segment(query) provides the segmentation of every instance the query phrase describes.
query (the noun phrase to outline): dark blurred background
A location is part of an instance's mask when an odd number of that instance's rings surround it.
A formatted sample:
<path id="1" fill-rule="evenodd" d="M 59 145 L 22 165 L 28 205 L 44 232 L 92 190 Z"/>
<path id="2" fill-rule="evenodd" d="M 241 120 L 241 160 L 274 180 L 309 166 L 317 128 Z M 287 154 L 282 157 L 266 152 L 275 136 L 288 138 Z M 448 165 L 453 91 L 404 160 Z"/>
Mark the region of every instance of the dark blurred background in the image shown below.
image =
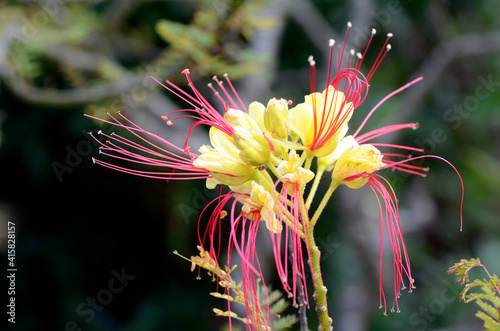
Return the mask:
<path id="1" fill-rule="evenodd" d="M 314 54 L 318 67 L 318 86 L 325 84 L 329 38 L 342 41 L 348 20 L 354 23 L 349 46 L 361 51 L 373 26 L 379 31 L 363 68 L 367 72 L 388 32 L 393 32 L 392 49 L 371 82 L 369 97 L 352 118 L 351 128 L 356 128 L 367 113 L 382 97 L 422 74 L 425 80 L 389 100 L 371 119 L 365 130 L 402 122 L 420 122 L 420 129 L 389 136 L 390 142 L 421 147 L 452 162 L 462 174 L 465 183 L 464 228 L 460 233 L 460 181 L 452 168 L 440 160 L 428 159 L 421 164 L 431 167 L 427 179 L 385 172 L 398 194 L 403 229 L 417 288 L 412 294 L 404 293 L 400 300 L 401 313 L 384 316 L 378 308 L 378 208 L 370 189 L 338 189 L 317 227 L 318 244 L 323 253 L 323 268 L 335 330 L 482 330 L 482 325 L 474 316 L 477 307 L 457 302 L 460 288 L 446 270 L 462 258 L 480 257 L 492 273 L 500 273 L 500 150 L 500 2 L 495 0 L 469 1 L 354 0 L 232 1 L 77 0 L 3 1 L 0 6 L 0 226 L 1 293 L 7 294 L 7 222 L 16 223 L 16 324 L 7 323 L 7 296 L 2 295 L 1 330 L 223 330 L 228 320 L 213 316 L 212 307 L 225 308 L 225 302 L 208 294 L 216 288 L 207 275 L 198 280 L 189 263 L 172 254 L 174 249 L 186 256 L 196 255 L 198 216 L 206 202 L 216 196 L 200 181 L 169 182 L 135 177 L 94 165 L 91 159 L 99 151 L 86 132 L 110 127 L 84 117 L 84 113 L 100 116 L 119 110 L 142 126 L 181 146 L 189 121 L 167 128 L 159 117 L 181 107 L 179 101 L 148 78 L 169 79 L 187 89 L 181 70 L 189 66 L 199 90 L 214 99 L 206 85 L 212 75 L 229 74 L 246 103 L 257 100 L 265 104 L 270 97 L 281 97 L 300 102 L 309 89 L 307 56 Z M 388 262 L 384 277 L 389 303 L 392 299 L 391 251 L 384 251 Z M 206 141 L 206 131 L 200 129 L 191 139 L 194 150 Z M 311 329 L 315 329 L 315 312 L 310 310 Z M 105 305 L 91 304 L 97 295 Z M 269 280 L 275 277 L 270 267 Z"/>

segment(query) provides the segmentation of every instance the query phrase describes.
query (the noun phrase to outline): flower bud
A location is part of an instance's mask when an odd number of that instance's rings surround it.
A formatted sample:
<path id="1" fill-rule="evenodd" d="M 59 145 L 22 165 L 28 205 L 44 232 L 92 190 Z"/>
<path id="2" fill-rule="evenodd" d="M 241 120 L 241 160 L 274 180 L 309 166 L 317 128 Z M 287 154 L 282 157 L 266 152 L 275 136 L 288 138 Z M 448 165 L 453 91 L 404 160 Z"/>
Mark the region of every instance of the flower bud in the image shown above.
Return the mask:
<path id="1" fill-rule="evenodd" d="M 332 180 L 351 188 L 356 189 L 366 184 L 369 178 L 367 174 L 371 173 L 384 167 L 386 165 L 382 162 L 383 156 L 378 149 L 373 146 L 368 144 L 365 144 L 358 147 L 347 149 L 338 159 L 332 174 Z"/>
<path id="2" fill-rule="evenodd" d="M 268 142 L 264 136 L 257 123 L 246 113 L 239 110 L 231 109 L 226 111 L 224 118 L 232 125 L 235 131 L 232 136 L 234 140 L 234 144 L 240 151 L 240 159 L 249 165 L 256 166 L 260 166 L 269 160 L 271 151 Z"/>
<path id="3" fill-rule="evenodd" d="M 234 127 L 238 126 L 257 131 L 260 131 L 260 128 L 256 121 L 248 114 L 240 110 L 229 108 L 224 114 L 224 118 L 230 125 Z M 260 107 L 256 105 L 252 107 Z"/>
<path id="4" fill-rule="evenodd" d="M 318 167 L 322 167 L 326 171 L 330 171 L 334 168 L 335 163 L 344 152 L 349 149 L 353 149 L 359 147 L 359 145 L 353 137 L 354 136 L 347 136 L 342 139 L 338 144 L 334 151 L 327 156 L 318 158 Z M 344 131 L 347 131 L 347 126 L 346 126 Z M 342 136 L 346 133 L 339 135 Z"/>
<path id="5" fill-rule="evenodd" d="M 240 127 L 235 127 L 235 131 L 233 134 L 234 143 L 236 147 L 240 150 L 240 157 L 243 161 L 249 165 L 256 166 L 260 166 L 267 162 L 270 158 L 270 149 L 269 144 L 264 136 L 261 131 L 257 131 Z"/>
<path id="6" fill-rule="evenodd" d="M 255 170 L 254 168 L 229 155 L 216 150 L 209 146 L 201 146 L 200 151 L 201 155 L 193 161 L 193 166 L 209 171 L 213 178 L 222 183 L 229 186 L 240 185 L 251 179 Z"/>
<path id="7" fill-rule="evenodd" d="M 251 103 L 250 104 L 248 108 L 248 113 L 251 118 L 255 121 L 262 132 L 267 132 L 266 127 L 264 121 L 264 114 L 266 110 L 266 108 L 262 103 L 255 101 Z"/>
<path id="8" fill-rule="evenodd" d="M 266 190 L 263 186 L 253 181 L 251 182 L 252 190 L 250 196 L 250 200 L 255 206 L 259 206 L 260 210 L 260 214 L 262 218 L 265 222 L 267 228 L 271 231 L 275 233 L 280 233 L 282 230 L 282 226 L 281 221 L 278 220 L 275 213 L 275 205 L 274 200 L 271 193 Z"/>
<path id="9" fill-rule="evenodd" d="M 236 159 L 239 159 L 239 155 L 240 151 L 234 144 L 234 139 L 230 136 L 222 131 L 214 127 L 211 127 L 209 133 L 211 144 L 216 150 L 220 152 L 230 156 Z"/>
<path id="10" fill-rule="evenodd" d="M 266 126 L 267 131 L 271 131 L 274 132 L 274 137 L 283 139 L 287 138 L 289 134 L 288 121 L 288 103 L 286 100 L 273 98 L 268 103 L 264 118 L 265 128 Z"/>

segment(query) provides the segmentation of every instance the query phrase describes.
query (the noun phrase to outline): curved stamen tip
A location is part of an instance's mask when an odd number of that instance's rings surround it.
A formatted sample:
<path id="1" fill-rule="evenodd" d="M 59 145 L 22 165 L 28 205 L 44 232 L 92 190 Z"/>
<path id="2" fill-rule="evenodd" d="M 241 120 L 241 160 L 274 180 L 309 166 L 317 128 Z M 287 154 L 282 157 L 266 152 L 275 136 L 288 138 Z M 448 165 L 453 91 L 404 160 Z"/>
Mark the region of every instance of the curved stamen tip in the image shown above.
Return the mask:
<path id="1" fill-rule="evenodd" d="M 189 75 L 190 74 L 190 70 L 187 68 L 183 70 L 182 69 L 181 74 L 184 74 Z"/>
<path id="2" fill-rule="evenodd" d="M 393 37 L 393 33 L 388 33 L 387 36 L 388 38 L 392 38 Z"/>
<path id="3" fill-rule="evenodd" d="M 347 27 L 350 28 L 352 27 L 352 23 L 350 22 L 351 21 L 347 22 Z"/>
<path id="4" fill-rule="evenodd" d="M 160 117 L 162 118 L 160 119 L 167 121 L 168 121 L 168 116 L 164 115 Z"/>
<path id="5" fill-rule="evenodd" d="M 334 46 L 335 42 L 335 40 L 333 39 L 329 39 L 329 47 L 330 47 Z"/>
<path id="6" fill-rule="evenodd" d="M 423 167 L 423 171 L 428 172 L 429 172 L 430 168 L 429 167 L 425 167 L 424 169 Z"/>
<path id="7" fill-rule="evenodd" d="M 376 30 L 375 28 L 372 28 L 371 33 L 373 35 L 375 35 L 377 31 Z"/>
<path id="8" fill-rule="evenodd" d="M 388 44 L 386 47 L 387 51 L 391 50 L 392 47 L 391 44 Z"/>
<path id="9" fill-rule="evenodd" d="M 96 160 L 93 156 L 92 158 L 92 161 L 95 165 L 96 161 Z"/>
<path id="10" fill-rule="evenodd" d="M 419 128 L 419 123 L 417 122 L 415 123 L 413 123 L 413 128 L 411 129 L 416 130 Z"/>

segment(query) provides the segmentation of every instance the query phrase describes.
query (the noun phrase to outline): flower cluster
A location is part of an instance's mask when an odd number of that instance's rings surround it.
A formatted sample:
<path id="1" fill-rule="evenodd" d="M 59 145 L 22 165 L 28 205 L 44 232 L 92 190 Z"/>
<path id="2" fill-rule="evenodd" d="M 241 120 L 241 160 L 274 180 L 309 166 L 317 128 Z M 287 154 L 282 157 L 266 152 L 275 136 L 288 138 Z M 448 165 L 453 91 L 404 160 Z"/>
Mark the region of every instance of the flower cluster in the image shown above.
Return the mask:
<path id="1" fill-rule="evenodd" d="M 360 68 L 370 44 L 377 31 L 373 30 L 363 53 L 345 50 L 346 40 L 337 52 L 337 65 L 333 66 L 334 40 L 329 41 L 330 56 L 326 87 L 318 92 L 316 88 L 316 65 L 313 57 L 309 58 L 311 81 L 311 93 L 305 96 L 303 101 L 296 104 L 290 100 L 273 98 L 266 103 L 252 102 L 246 108 L 226 74 L 224 82 L 214 76 L 215 84 L 209 86 L 223 107 L 222 114 L 195 88 L 188 69 L 183 71 L 192 93 L 187 93 L 169 81 L 159 84 L 186 102 L 189 108 L 173 111 L 163 118 L 168 126 L 185 117 L 196 120 L 188 130 L 184 148 L 175 146 L 164 139 L 142 129 L 120 114 L 104 121 L 129 131 L 136 139 L 129 139 L 114 133 L 103 135 L 109 140 L 101 143 L 101 153 L 110 157 L 148 166 L 155 166 L 157 170 L 149 171 L 123 167 L 101 160 L 93 160 L 98 164 L 124 172 L 147 177 L 169 179 L 206 179 L 207 188 L 219 187 L 221 194 L 209 205 L 214 208 L 205 230 L 199 231 L 200 243 L 215 260 L 219 257 L 221 243 L 218 234 L 222 225 L 226 224 L 230 229 L 228 264 L 234 249 L 240 255 L 243 275 L 242 288 L 248 300 L 256 300 L 256 279 L 263 277 L 256 251 L 257 232 L 262 221 L 266 225 L 272 241 L 276 266 L 283 288 L 293 299 L 295 305 L 309 304 L 306 287 L 306 263 L 311 270 L 319 270 L 319 262 L 313 235 L 313 228 L 333 191 L 341 184 L 356 190 L 366 184 L 375 194 L 380 207 L 380 251 L 382 255 L 383 229 L 385 225 L 393 251 L 394 297 L 393 310 L 397 309 L 397 299 L 405 285 L 405 276 L 412 291 L 413 280 L 400 225 L 398 203 L 390 185 L 378 171 L 387 168 L 424 176 L 428 169 L 408 164 L 411 158 L 407 153 L 422 150 L 412 147 L 368 142 L 383 135 L 399 130 L 419 127 L 416 123 L 391 125 L 359 135 L 365 123 L 384 101 L 420 80 L 416 79 L 385 97 L 369 112 L 359 128 L 349 136 L 349 120 L 362 104 L 368 92 L 370 79 L 390 49 L 390 33 L 367 75 L 362 74 Z M 194 127 L 201 124 L 209 126 L 210 145 L 201 147 L 197 154 L 189 149 L 189 137 Z M 271 313 L 264 302 L 259 305 L 247 305 L 247 323 L 258 329 L 261 324 L 256 316 Z M 321 180 L 329 180 L 329 189 L 313 213 L 309 211 Z M 380 306 L 386 308 L 385 295 L 380 280 Z M 314 271 L 313 282 L 314 289 L 321 288 L 320 278 Z M 324 304 L 317 308 L 318 314 L 327 309 Z"/>

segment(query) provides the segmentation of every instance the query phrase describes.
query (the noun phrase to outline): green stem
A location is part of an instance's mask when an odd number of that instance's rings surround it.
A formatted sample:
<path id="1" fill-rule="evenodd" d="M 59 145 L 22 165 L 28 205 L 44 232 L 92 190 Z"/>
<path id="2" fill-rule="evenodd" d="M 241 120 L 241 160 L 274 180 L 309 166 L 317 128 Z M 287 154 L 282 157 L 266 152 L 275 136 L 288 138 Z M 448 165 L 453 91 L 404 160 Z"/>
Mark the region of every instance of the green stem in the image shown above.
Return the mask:
<path id="1" fill-rule="evenodd" d="M 277 171 L 276 167 L 274 165 L 270 159 L 266 164 L 271 171 L 277 178 L 281 178 L 281 176 Z"/>
<path id="2" fill-rule="evenodd" d="M 311 154 L 306 150 L 305 150 L 301 156 L 304 161 L 305 159 L 305 162 L 304 169 L 309 170 L 311 166 L 312 162 L 312 160 L 314 156 Z"/>
<path id="3" fill-rule="evenodd" d="M 329 188 L 325 194 L 312 218 L 311 217 L 310 225 L 314 227 L 314 226 L 319 218 L 326 205 L 332 194 L 335 190 L 338 187 L 339 183 L 333 180 Z"/>
<path id="4" fill-rule="evenodd" d="M 306 210 L 309 210 L 313 199 L 319 185 L 322 175 L 324 172 L 324 168 L 322 169 L 321 170 L 318 166 L 318 169 L 314 179 L 313 184 L 307 198 L 306 205 L 305 204 Z"/>
<path id="5" fill-rule="evenodd" d="M 264 171 L 259 171 L 255 172 L 256 176 L 252 179 L 264 186 L 268 191 L 272 192 L 274 189 L 274 182 L 271 177 L 267 171 L 263 170 Z"/>
<path id="6" fill-rule="evenodd" d="M 319 323 L 318 330 L 327 331 L 332 330 L 332 319 L 328 314 L 328 307 L 326 295 L 327 293 L 327 288 L 325 287 L 323 282 L 320 264 L 321 257 L 321 253 L 315 242 L 314 235 L 314 226 L 309 222 L 307 212 L 305 208 L 301 208 L 306 227 L 307 246 L 309 251 L 309 261 L 312 274 L 314 291 L 313 295 L 316 303 L 316 310 Z M 302 199 L 302 207 L 304 207 L 304 203 Z"/>

